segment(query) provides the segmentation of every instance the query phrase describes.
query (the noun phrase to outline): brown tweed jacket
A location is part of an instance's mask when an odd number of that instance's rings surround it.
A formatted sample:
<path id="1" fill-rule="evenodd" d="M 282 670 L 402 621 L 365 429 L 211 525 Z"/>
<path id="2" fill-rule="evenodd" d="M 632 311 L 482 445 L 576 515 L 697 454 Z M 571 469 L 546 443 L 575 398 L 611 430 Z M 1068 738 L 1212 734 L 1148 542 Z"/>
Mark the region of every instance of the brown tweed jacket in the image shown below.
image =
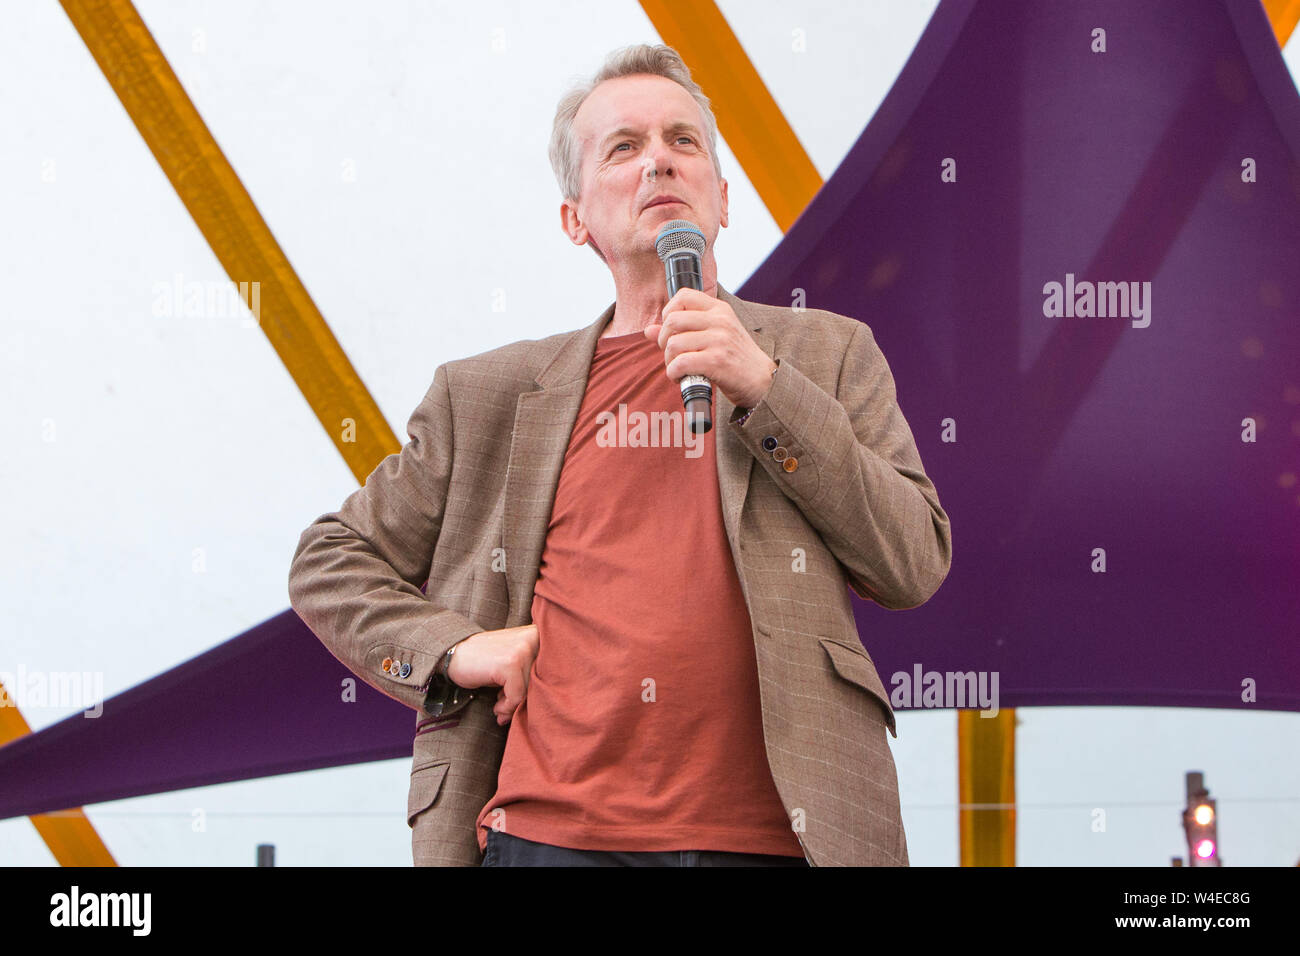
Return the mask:
<path id="1" fill-rule="evenodd" d="M 745 423 L 719 388 L 714 389 L 718 484 L 727 536 L 752 621 L 766 751 L 776 787 L 811 865 L 906 865 L 908 860 L 894 761 L 884 731 L 897 732 L 887 693 L 856 629 L 848 588 L 888 609 L 908 609 L 926 602 L 946 577 L 951 561 L 951 529 L 898 404 L 892 375 L 868 325 L 836 313 L 769 306 L 738 299 L 719 286 L 718 292 L 778 367 L 768 393 Z M 613 314 L 613 304 L 584 329 L 511 344 L 437 367 L 430 389 L 408 422 L 409 443 L 379 464 L 363 487 L 303 531 L 288 574 L 291 605 L 335 657 L 367 683 L 417 711 L 408 811 L 415 865 L 475 865 L 481 862 L 473 823 L 494 792 L 508 729 L 494 722 L 495 689 L 485 690 L 454 715 L 434 722 L 422 708 L 433 666 L 452 644 L 480 631 L 527 624 L 553 500 L 570 434 L 583 397 L 595 343 Z M 787 453 L 784 461 L 763 445 L 769 436 Z"/>

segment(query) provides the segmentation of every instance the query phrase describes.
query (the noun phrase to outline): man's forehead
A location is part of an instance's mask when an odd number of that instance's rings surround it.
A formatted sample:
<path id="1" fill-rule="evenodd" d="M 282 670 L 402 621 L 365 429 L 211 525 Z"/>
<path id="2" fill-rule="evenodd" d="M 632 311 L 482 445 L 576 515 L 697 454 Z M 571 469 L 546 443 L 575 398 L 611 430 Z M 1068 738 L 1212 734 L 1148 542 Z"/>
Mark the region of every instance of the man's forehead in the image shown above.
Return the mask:
<path id="1" fill-rule="evenodd" d="M 634 89 L 630 85 L 613 80 L 603 82 L 591 93 L 581 107 L 576 120 L 584 140 L 599 140 L 621 130 L 643 130 L 648 127 L 670 129 L 689 127 L 699 130 L 701 114 L 698 104 L 683 87 L 667 78 L 637 75 L 636 80 L 665 80 L 651 89 L 647 84 Z M 676 96 L 667 86 L 671 86 L 681 96 Z"/>

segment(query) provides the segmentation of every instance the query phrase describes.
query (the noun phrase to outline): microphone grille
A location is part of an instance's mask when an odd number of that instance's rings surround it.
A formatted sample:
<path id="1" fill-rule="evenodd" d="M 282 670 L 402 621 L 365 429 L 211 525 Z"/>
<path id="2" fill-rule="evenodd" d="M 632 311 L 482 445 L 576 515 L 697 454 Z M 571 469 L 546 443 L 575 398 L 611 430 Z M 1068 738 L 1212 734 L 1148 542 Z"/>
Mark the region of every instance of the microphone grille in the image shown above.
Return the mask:
<path id="1" fill-rule="evenodd" d="M 670 221 L 664 224 L 655 241 L 656 252 L 661 261 L 666 261 L 673 253 L 688 249 L 702 256 L 706 246 L 705 238 L 697 225 L 689 221 L 680 219 Z"/>

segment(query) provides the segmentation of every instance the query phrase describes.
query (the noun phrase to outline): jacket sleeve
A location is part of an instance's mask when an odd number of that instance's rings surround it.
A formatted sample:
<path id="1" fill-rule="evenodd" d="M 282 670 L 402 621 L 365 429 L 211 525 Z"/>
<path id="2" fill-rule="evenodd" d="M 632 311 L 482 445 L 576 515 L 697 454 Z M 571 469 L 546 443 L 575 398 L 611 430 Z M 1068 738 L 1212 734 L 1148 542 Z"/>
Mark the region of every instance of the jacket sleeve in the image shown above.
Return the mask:
<path id="1" fill-rule="evenodd" d="M 897 404 L 893 377 L 869 327 L 858 321 L 848 338 L 834 398 L 781 357 L 768 392 L 742 425 L 733 413 L 730 424 L 766 471 L 801 510 L 842 565 L 856 594 L 889 609 L 907 609 L 924 604 L 946 578 L 951 562 L 951 525 L 924 470 L 911 432 Z M 792 471 L 762 444 L 767 437 L 798 462 Z"/>
<path id="2" fill-rule="evenodd" d="M 408 420 L 409 442 L 397 453 L 387 456 L 336 512 L 320 516 L 302 532 L 289 570 L 288 589 L 292 608 L 337 659 L 370 686 L 420 711 L 434 667 L 450 646 L 484 629 L 458 612 L 434 606 L 420 589 L 428 578 L 444 512 L 454 448 L 448 378 L 445 366 L 438 366 L 430 390 Z M 385 659 L 411 665 L 405 677 L 398 665 L 382 668 Z"/>

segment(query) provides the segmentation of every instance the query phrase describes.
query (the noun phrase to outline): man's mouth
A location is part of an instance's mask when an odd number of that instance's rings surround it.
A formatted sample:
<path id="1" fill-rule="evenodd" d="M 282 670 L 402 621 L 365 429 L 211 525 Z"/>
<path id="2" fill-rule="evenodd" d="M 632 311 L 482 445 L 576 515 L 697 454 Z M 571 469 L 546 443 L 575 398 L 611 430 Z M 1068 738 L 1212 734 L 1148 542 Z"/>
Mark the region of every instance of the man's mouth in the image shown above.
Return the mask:
<path id="1" fill-rule="evenodd" d="M 659 205 L 670 204 L 685 204 L 679 199 L 672 196 L 660 196 L 650 201 L 643 209 L 648 209 Z"/>

